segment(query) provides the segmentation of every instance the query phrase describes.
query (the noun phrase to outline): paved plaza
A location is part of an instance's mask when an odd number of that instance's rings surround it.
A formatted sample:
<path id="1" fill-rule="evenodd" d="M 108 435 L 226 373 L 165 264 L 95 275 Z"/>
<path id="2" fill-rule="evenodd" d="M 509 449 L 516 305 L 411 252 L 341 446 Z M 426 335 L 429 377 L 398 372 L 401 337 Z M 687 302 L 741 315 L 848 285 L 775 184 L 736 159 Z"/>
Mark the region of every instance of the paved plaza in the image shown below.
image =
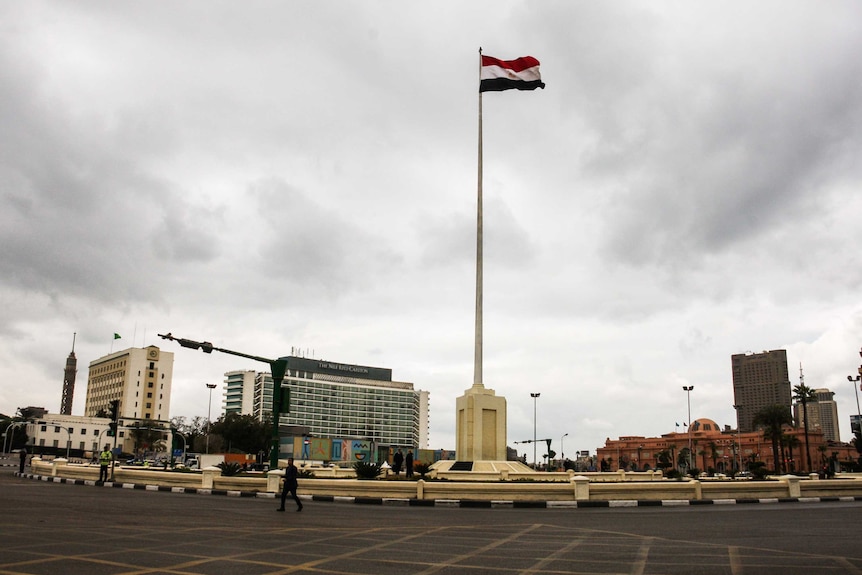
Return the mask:
<path id="1" fill-rule="evenodd" d="M 277 500 L 110 488 L 43 482 L 14 476 L 13 469 L 0 469 L 0 575 L 23 574 L 95 575 L 312 574 L 329 573 L 347 575 L 382 574 L 697 574 L 862 574 L 862 502 L 838 502 L 759 505 L 577 509 L 480 509 L 363 505 L 308 501 L 303 512 L 276 513 Z"/>

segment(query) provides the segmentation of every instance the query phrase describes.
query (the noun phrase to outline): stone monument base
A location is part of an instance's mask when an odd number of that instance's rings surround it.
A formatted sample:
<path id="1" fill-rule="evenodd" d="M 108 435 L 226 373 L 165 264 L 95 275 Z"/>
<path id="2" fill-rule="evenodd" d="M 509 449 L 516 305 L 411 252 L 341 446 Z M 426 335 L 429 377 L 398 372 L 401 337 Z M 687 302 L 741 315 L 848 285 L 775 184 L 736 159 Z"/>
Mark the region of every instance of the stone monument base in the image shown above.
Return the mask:
<path id="1" fill-rule="evenodd" d="M 534 473 L 534 470 L 525 464 L 519 461 L 481 461 L 464 462 L 452 460 L 442 460 L 436 462 L 432 465 L 432 469 L 442 472 L 453 471 L 464 471 L 478 473 L 499 473 L 504 470 L 510 473 Z"/>

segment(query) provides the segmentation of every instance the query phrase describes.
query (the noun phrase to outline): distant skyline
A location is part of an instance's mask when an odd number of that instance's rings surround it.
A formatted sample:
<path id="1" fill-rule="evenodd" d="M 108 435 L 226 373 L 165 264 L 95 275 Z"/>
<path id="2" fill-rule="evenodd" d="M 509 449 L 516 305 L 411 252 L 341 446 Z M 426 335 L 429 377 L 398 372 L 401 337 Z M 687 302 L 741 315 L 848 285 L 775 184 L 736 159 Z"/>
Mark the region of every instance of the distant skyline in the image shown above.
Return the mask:
<path id="1" fill-rule="evenodd" d="M 59 413 L 65 360 L 77 331 L 78 376 L 72 412 L 82 414 L 86 365 L 112 350 L 155 344 L 176 354 L 171 415 L 207 415 L 207 383 L 222 384 L 224 372 L 262 367 L 237 357 L 188 351 L 156 337 L 165 332 L 269 358 L 309 349 L 317 359 L 392 368 L 394 378 L 431 392 L 431 447 L 455 446 L 455 399 L 473 384 L 479 53 L 505 60 L 530 55 L 540 60 L 544 90 L 484 93 L 484 385 L 508 400 L 508 444 L 533 437 L 533 392 L 537 392 L 537 434 L 565 441 L 566 450 L 593 450 L 609 437 L 665 434 L 686 417 L 686 386 L 692 385 L 691 414 L 734 426 L 731 355 L 786 348 L 793 386 L 802 362 L 808 387 L 834 390 L 843 441 L 850 437 L 849 416 L 856 412 L 853 383 L 862 344 L 862 233 L 857 218 L 862 211 L 862 5 L 857 2 L 721 2 L 476 2 L 439 9 L 393 2 L 190 1 L 172 4 L 14 0 L 0 4 L 0 187 L 4 208 L 0 214 L 0 413 L 33 404 Z"/>

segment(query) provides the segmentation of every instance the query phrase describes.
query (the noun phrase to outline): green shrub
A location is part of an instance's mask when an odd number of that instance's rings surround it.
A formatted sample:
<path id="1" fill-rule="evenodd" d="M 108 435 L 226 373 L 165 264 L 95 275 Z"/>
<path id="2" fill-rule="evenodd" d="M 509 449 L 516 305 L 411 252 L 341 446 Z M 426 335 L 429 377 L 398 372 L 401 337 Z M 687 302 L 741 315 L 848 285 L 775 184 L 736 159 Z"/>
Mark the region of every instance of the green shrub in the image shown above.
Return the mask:
<path id="1" fill-rule="evenodd" d="M 221 476 L 236 476 L 241 472 L 242 468 L 240 464 L 236 462 L 222 462 L 216 466 L 221 469 Z"/>
<path id="2" fill-rule="evenodd" d="M 664 476 L 669 479 L 678 479 L 682 477 L 680 471 L 674 468 L 670 468 L 672 469 L 668 469 L 664 472 Z"/>
<path id="3" fill-rule="evenodd" d="M 381 471 L 381 467 L 380 464 L 361 461 L 357 461 L 352 465 L 358 479 L 376 479 L 379 475 Z"/>
<path id="4" fill-rule="evenodd" d="M 299 469 L 297 475 L 298 478 L 314 478 L 315 476 L 312 470 L 308 469 Z"/>
<path id="5" fill-rule="evenodd" d="M 420 462 L 414 463 L 414 470 L 424 479 L 426 475 L 431 470 L 431 465 L 426 463 Z"/>

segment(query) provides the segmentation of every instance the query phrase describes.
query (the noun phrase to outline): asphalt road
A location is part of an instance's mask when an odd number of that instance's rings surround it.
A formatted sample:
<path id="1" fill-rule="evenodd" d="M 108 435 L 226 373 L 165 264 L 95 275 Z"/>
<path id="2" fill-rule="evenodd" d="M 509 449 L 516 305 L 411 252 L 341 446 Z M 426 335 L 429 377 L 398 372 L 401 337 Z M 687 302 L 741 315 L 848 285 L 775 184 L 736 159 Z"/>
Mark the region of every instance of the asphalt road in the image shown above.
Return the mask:
<path id="1" fill-rule="evenodd" d="M 21 574 L 99 575 L 284 574 L 480 574 L 491 573 L 536 574 L 862 574 L 862 502 L 798 503 L 720 506 L 552 509 L 480 509 L 384 506 L 307 502 L 303 512 L 276 513 L 277 500 L 173 493 L 49 483 L 14 477 L 12 467 L 0 469 L 0 575 Z"/>

